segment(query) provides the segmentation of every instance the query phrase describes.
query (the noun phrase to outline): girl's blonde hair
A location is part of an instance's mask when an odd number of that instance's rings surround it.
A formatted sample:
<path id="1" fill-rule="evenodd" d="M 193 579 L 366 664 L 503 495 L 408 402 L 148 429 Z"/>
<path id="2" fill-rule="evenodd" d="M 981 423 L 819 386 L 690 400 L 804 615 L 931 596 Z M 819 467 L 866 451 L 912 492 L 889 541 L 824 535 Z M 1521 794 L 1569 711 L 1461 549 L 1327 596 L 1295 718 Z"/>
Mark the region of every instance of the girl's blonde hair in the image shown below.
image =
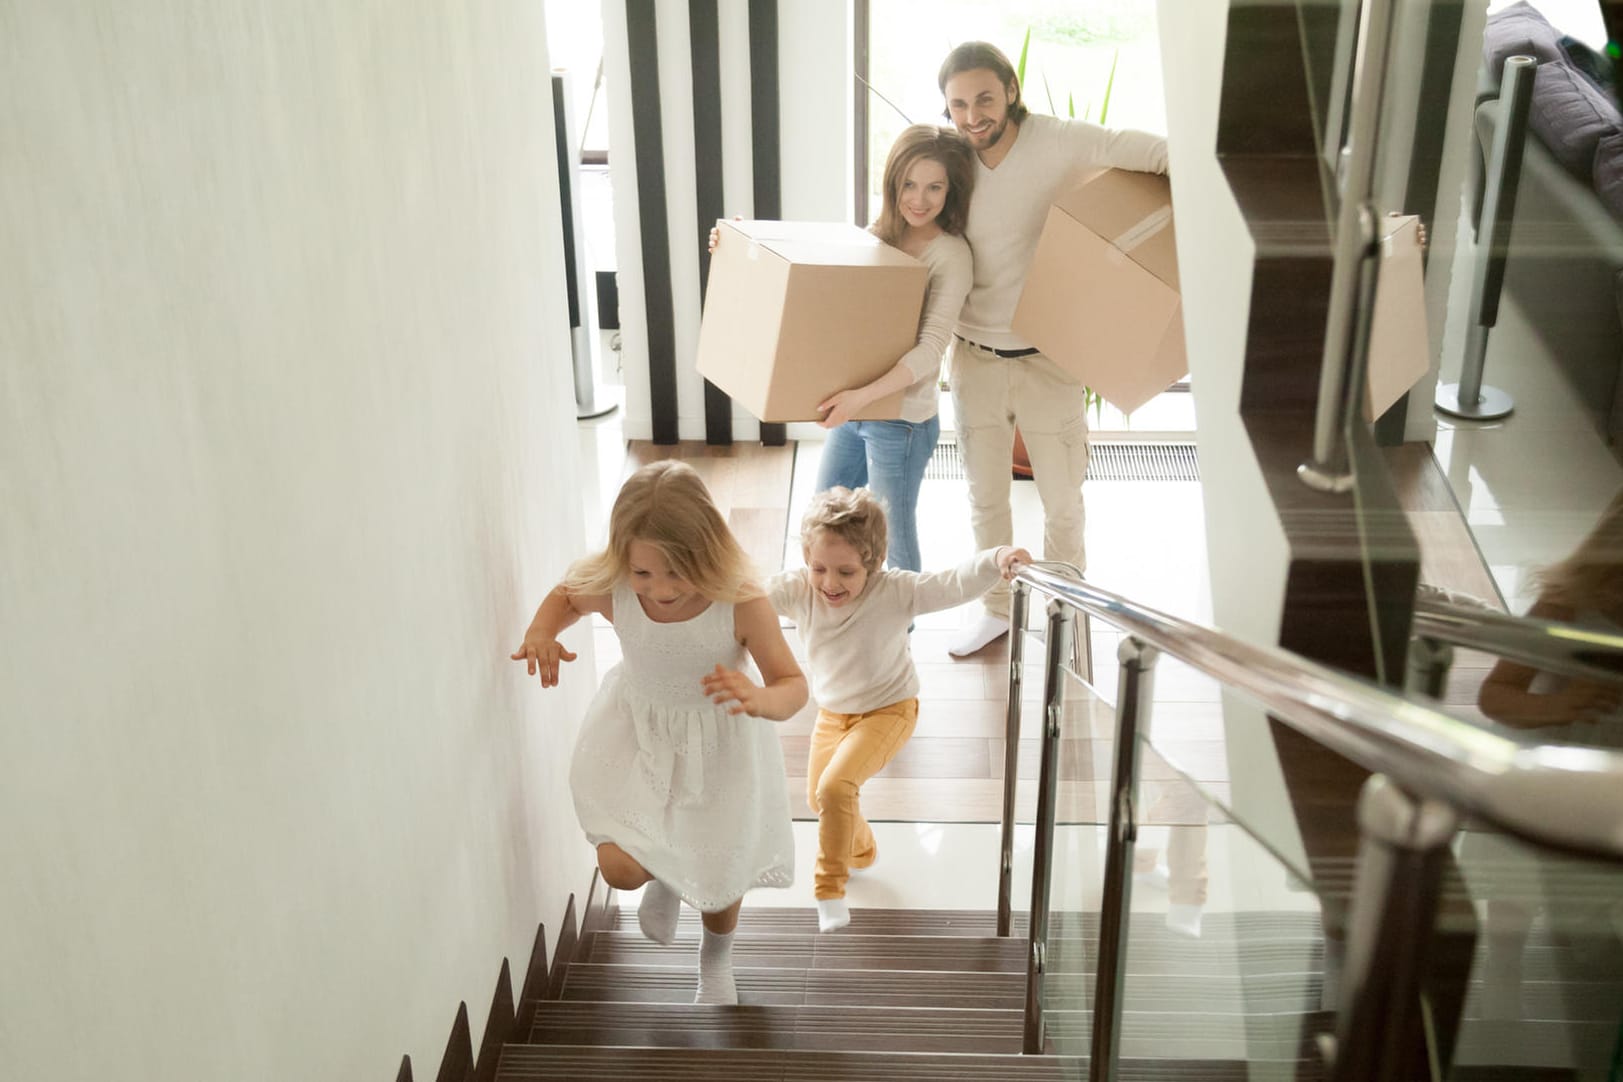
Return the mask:
<path id="1" fill-rule="evenodd" d="M 1578 609 L 1591 609 L 1612 614 L 1623 612 L 1623 491 L 1619 491 L 1610 502 L 1591 531 L 1568 557 L 1534 574 L 1531 578 L 1539 600 Z"/>
<path id="2" fill-rule="evenodd" d="M 629 547 L 638 540 L 656 546 L 673 570 L 709 600 L 733 603 L 762 595 L 751 561 L 731 532 L 698 474 L 682 461 L 668 460 L 650 463 L 634 472 L 622 486 L 611 511 L 608 546 L 601 552 L 578 561 L 569 570 L 562 585 L 571 593 L 599 596 L 610 594 L 629 574 Z"/>
<path id="3" fill-rule="evenodd" d="M 948 186 L 945 201 L 936 221 L 944 232 L 962 236 L 966 226 L 975 178 L 975 156 L 970 143 L 954 129 L 927 124 L 917 124 L 904 129 L 889 152 L 883 175 L 881 210 L 871 229 L 874 234 L 889 244 L 895 245 L 905 231 L 906 223 L 898 209 L 902 186 L 908 173 L 918 161 L 932 160 L 941 164 L 946 171 Z"/>
<path id="4" fill-rule="evenodd" d="M 866 570 L 871 574 L 879 570 L 887 553 L 888 533 L 886 511 L 882 499 L 865 487 L 853 490 L 838 486 L 816 494 L 801 522 L 800 538 L 804 550 L 808 550 L 821 534 L 831 534 L 848 544 L 857 551 Z"/>

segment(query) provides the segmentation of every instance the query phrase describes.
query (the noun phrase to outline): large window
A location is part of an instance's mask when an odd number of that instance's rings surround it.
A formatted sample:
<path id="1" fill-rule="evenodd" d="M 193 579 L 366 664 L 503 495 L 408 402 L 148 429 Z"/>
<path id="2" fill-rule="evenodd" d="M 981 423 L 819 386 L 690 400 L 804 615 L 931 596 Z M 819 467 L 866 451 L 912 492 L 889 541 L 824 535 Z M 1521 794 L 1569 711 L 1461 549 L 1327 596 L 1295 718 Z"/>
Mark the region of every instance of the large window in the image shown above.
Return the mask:
<path id="1" fill-rule="evenodd" d="M 1098 121 L 1103 110 L 1107 125 L 1165 132 L 1164 103 L 1153 0 L 1092 0 L 1086 6 L 1060 0 L 1010 0 L 1001 4 L 978 0 L 868 0 L 869 16 L 868 172 L 868 216 L 876 215 L 884 161 L 895 138 L 908 123 L 945 122 L 936 77 L 941 62 L 952 46 L 967 40 L 986 40 L 1002 49 L 1017 65 L 1029 32 L 1023 87 L 1026 104 L 1034 111 Z"/>

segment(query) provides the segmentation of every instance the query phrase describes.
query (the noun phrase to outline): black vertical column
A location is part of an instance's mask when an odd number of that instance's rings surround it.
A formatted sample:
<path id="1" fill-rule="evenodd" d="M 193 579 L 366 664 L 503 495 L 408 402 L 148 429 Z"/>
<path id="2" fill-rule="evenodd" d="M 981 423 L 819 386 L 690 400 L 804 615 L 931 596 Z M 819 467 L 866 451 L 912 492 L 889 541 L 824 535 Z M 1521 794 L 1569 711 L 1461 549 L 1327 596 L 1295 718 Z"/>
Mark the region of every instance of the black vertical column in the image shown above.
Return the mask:
<path id="1" fill-rule="evenodd" d="M 749 0 L 749 42 L 750 54 L 754 216 L 759 219 L 781 219 L 781 181 L 778 34 L 778 0 Z M 762 444 L 780 446 L 786 443 L 785 425 L 764 423 L 760 426 Z"/>
<path id="2" fill-rule="evenodd" d="M 647 334 L 653 443 L 672 444 L 678 442 L 678 407 L 675 339 L 665 184 L 663 180 L 663 145 L 654 0 L 626 0 L 631 92 Z"/>
<path id="3" fill-rule="evenodd" d="M 695 177 L 696 181 L 698 249 L 701 308 L 706 294 L 709 264 L 708 235 L 715 222 L 724 215 L 723 160 L 718 12 L 716 0 L 689 0 L 689 12 L 693 91 Z M 706 444 L 714 445 L 732 444 L 731 398 L 707 379 L 704 384 Z"/>

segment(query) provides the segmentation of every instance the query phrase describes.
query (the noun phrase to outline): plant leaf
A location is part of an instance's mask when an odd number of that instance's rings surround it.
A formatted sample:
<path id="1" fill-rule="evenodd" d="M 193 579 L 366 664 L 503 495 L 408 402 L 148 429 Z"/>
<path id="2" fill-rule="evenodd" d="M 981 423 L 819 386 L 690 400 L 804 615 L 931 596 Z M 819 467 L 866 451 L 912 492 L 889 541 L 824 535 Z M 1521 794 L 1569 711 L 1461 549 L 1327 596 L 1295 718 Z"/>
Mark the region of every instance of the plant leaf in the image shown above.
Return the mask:
<path id="1" fill-rule="evenodd" d="M 1018 62 L 1016 68 L 1017 80 L 1023 89 L 1025 81 L 1025 71 L 1032 30 L 1028 25 L 1024 38 Z"/>
<path id="2" fill-rule="evenodd" d="M 1105 124 L 1108 111 L 1113 84 L 1119 60 L 1119 48 L 1113 51 L 1112 64 L 1106 86 L 1099 121 L 1101 125 Z"/>

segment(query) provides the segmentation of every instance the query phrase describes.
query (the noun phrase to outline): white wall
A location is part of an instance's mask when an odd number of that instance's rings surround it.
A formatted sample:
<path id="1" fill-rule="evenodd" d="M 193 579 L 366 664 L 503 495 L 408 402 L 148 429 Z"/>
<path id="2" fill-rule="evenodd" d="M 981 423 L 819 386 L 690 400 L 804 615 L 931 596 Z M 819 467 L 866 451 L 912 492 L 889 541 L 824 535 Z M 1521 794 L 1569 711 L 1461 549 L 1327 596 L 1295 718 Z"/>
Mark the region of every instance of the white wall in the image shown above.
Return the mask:
<path id="1" fill-rule="evenodd" d="M 571 814 L 565 770 L 585 683 L 544 695 L 506 659 L 540 594 L 578 551 L 582 526 L 570 479 L 576 455 L 542 8 L 401 0 L 382 7 L 301 0 L 76 5 L 0 0 L 0 611 L 0 1040 L 7 1077 L 47 1079 L 391 1079 L 403 1053 L 432 1078 L 459 999 L 467 999 L 477 1041 L 503 955 L 521 976 L 537 921 L 557 922 L 567 893 L 587 886 L 590 856 Z"/>
<path id="2" fill-rule="evenodd" d="M 1215 156 L 1228 4 L 1211 0 L 1162 0 L 1158 10 L 1167 114 L 1171 180 L 1178 223 L 1178 255 L 1203 484 L 1214 621 L 1222 630 L 1262 645 L 1278 645 L 1289 552 L 1238 412 L 1255 248 Z M 1263 713 L 1235 699 L 1225 703 L 1227 753 L 1236 809 L 1247 821 L 1281 827 L 1274 843 L 1300 853 L 1281 776 Z"/>

